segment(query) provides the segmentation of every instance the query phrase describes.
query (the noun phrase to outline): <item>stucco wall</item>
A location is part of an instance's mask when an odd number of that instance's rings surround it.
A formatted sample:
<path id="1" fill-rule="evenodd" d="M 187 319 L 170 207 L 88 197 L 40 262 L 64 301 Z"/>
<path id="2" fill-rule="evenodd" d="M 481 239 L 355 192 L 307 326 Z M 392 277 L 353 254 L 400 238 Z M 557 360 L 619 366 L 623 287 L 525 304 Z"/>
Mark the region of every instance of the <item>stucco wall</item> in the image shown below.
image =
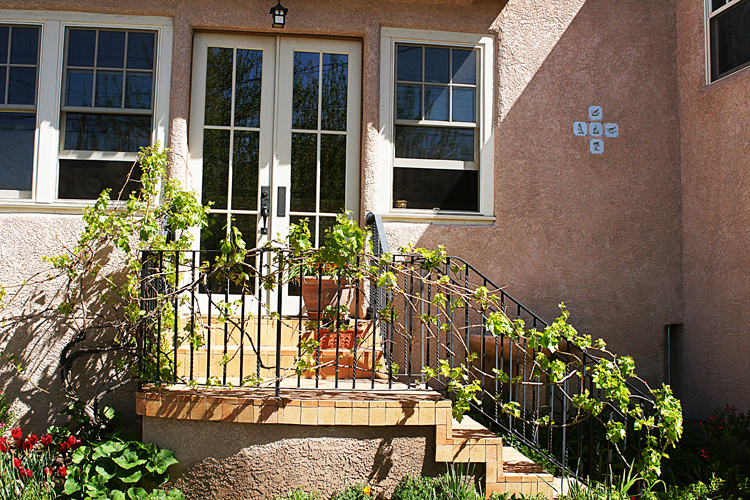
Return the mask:
<path id="1" fill-rule="evenodd" d="M 387 492 L 387 497 L 404 474 L 434 476 L 444 471 L 445 465 L 435 463 L 435 427 L 372 427 L 268 425 L 166 419 L 143 417 L 143 440 L 174 450 L 180 465 L 173 472 L 173 484 L 188 494 L 188 499 L 245 500 L 264 500 L 300 487 L 307 492 L 319 491 L 324 499 L 348 483 L 366 482 L 372 486 L 374 495 Z M 483 474 L 483 463 L 474 467 L 477 474 Z"/>
<path id="2" fill-rule="evenodd" d="M 663 379 L 664 326 L 681 319 L 680 241 L 681 235 L 678 107 L 676 77 L 675 3 L 605 0 L 548 2 L 509 0 L 491 28 L 498 33 L 497 124 L 495 142 L 495 224 L 488 226 L 433 225 L 413 227 L 408 239 L 424 247 L 445 244 L 449 253 L 466 258 L 534 311 L 550 321 L 558 314 L 557 304 L 563 300 L 572 313 L 571 321 L 580 331 L 605 338 L 616 353 L 635 355 L 637 370 L 652 384 Z M 619 138 L 606 138 L 603 155 L 590 155 L 588 137 L 573 137 L 573 121 L 587 120 L 588 105 L 602 105 L 604 121 L 619 123 Z M 387 231 L 396 241 L 404 229 L 395 225 Z"/>
<path id="3" fill-rule="evenodd" d="M 635 355 L 640 372 L 651 382 L 662 379 L 664 324 L 681 321 L 680 243 L 681 229 L 675 14 L 673 1 L 609 0 L 535 1 L 529 0 L 325 1 L 288 0 L 289 16 L 284 33 L 351 36 L 363 39 L 362 170 L 362 212 L 375 208 L 380 191 L 391 189 L 377 177 L 379 113 L 380 26 L 494 34 L 496 38 L 495 223 L 490 226 L 399 224 L 387 228 L 395 246 L 408 240 L 429 248 L 444 243 L 450 253 L 464 257 L 548 320 L 557 314 L 557 302 L 564 301 L 573 313 L 573 323 L 582 331 L 607 338 L 616 351 Z M 173 175 L 186 179 L 187 123 L 189 118 L 192 36 L 194 29 L 270 32 L 267 1 L 223 0 L 145 2 L 138 0 L 0 0 L 0 8 L 61 10 L 173 17 L 174 41 L 170 103 L 170 146 L 174 152 Z M 589 155 L 587 138 L 572 136 L 573 120 L 585 120 L 588 105 L 603 105 L 605 120 L 620 124 L 620 138 L 605 140 L 605 155 Z M 39 215 L 40 230 L 50 234 L 58 219 Z M 9 260 L 23 259 L 24 248 L 6 249 Z"/>
<path id="4" fill-rule="evenodd" d="M 750 265 L 750 158 L 750 69 L 746 68 L 710 85 L 706 85 L 705 69 L 704 14 L 702 2 L 678 0 L 677 28 L 679 73 L 682 175 L 684 325 L 678 345 L 680 356 L 682 397 L 688 414 L 704 416 L 712 410 L 728 402 L 742 411 L 750 410 L 750 386 L 747 369 L 750 352 L 750 321 L 748 275 Z"/>

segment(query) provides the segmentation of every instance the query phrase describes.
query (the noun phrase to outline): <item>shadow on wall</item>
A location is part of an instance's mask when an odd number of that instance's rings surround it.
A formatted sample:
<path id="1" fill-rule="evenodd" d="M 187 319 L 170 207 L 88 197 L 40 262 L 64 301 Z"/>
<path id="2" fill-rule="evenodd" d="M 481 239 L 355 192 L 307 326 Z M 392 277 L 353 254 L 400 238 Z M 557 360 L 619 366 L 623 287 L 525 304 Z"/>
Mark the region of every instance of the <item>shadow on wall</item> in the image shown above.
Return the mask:
<path id="1" fill-rule="evenodd" d="M 547 321 L 559 316 L 558 302 L 564 301 L 572 313 L 571 321 L 580 331 L 605 338 L 615 352 L 634 355 L 638 369 L 650 383 L 663 379 L 663 327 L 681 319 L 679 127 L 677 113 L 676 54 L 673 2 L 644 3 L 638 0 L 577 0 L 573 2 L 517 2 L 506 5 L 495 26 L 499 30 L 497 54 L 494 202 L 495 223 L 490 226 L 430 225 L 415 244 L 432 249 L 444 243 L 449 255 L 461 256 Z M 604 154 L 590 154 L 590 137 L 573 136 L 573 121 L 587 121 L 589 105 L 603 106 L 603 121 L 619 124 L 619 138 L 604 138 Z"/>
<path id="2" fill-rule="evenodd" d="M 404 474 L 439 475 L 445 471 L 445 464 L 435 463 L 435 426 L 417 427 L 311 426 L 271 424 L 244 424 L 219 422 L 163 419 L 144 417 L 144 440 L 173 450 L 181 468 L 174 486 L 189 493 L 189 499 L 265 499 L 284 494 L 298 487 L 309 492 L 319 491 L 322 497 L 327 497 L 348 483 L 367 481 L 377 493 L 384 491 L 389 494 Z"/>
<path id="3" fill-rule="evenodd" d="M 65 295 L 61 280 L 28 285 L 18 297 L 5 297 L 11 300 L 12 314 L 6 317 L 0 331 L 0 344 L 5 355 L 1 367 L 4 392 L 15 401 L 13 409 L 24 432 L 43 433 L 51 424 L 59 425 L 68 421 L 68 416 L 58 416 L 71 400 L 65 396 L 61 360 L 66 359 L 68 385 L 82 400 L 89 401 L 98 395 L 107 394 L 100 400 L 100 407 L 111 406 L 124 418 L 123 425 L 132 426 L 135 417 L 133 395 L 136 387 L 119 366 L 123 358 L 122 351 L 112 350 L 111 345 L 117 334 L 107 326 L 120 320 L 119 313 L 110 306 L 102 304 L 97 297 L 111 292 L 102 279 L 93 282 L 85 289 L 91 299 L 85 323 L 80 316 L 69 317 L 60 312 L 59 306 Z M 112 262 L 110 252 L 99 256 L 98 264 L 112 273 L 107 277 L 115 283 L 122 282 L 123 274 L 111 270 L 116 270 L 117 262 Z M 13 365 L 20 367 L 20 373 Z"/>

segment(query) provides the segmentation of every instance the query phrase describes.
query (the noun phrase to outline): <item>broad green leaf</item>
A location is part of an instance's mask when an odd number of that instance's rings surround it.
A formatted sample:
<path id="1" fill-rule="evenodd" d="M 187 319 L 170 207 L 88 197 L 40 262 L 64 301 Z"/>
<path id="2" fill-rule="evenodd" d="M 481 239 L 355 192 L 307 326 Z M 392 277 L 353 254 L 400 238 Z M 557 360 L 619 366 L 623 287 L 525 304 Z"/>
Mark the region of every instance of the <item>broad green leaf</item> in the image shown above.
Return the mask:
<path id="1" fill-rule="evenodd" d="M 142 475 L 142 471 L 138 470 L 137 470 L 132 474 L 128 476 L 118 478 L 123 482 L 126 483 L 135 483 L 141 479 Z"/>

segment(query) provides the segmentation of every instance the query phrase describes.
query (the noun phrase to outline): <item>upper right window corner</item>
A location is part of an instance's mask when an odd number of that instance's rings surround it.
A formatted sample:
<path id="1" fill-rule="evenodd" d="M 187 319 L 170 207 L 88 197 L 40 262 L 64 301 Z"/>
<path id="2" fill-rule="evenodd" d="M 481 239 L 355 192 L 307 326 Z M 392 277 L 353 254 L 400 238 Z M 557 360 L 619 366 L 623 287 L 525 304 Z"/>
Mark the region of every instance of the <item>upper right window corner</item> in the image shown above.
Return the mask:
<path id="1" fill-rule="evenodd" d="M 709 82 L 713 82 L 750 65 L 750 0 L 707 0 L 707 46 Z"/>
<path id="2" fill-rule="evenodd" d="M 389 114 L 384 116 L 390 169 L 391 186 L 388 207 L 389 211 L 491 214 L 492 208 L 492 52 L 492 39 L 486 36 L 437 33 L 408 32 L 383 37 L 387 44 L 389 57 L 381 69 L 389 76 L 383 83 L 384 108 Z"/>

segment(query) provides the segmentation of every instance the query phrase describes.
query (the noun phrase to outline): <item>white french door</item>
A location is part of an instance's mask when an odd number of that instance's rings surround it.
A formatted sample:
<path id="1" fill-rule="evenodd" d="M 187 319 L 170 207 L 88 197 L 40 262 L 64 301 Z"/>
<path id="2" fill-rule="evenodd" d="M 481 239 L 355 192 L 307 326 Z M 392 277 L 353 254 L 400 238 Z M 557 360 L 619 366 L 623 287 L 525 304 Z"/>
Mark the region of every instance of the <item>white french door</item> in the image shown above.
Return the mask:
<path id="1" fill-rule="evenodd" d="M 189 170 L 203 204 L 212 203 L 209 225 L 198 236 L 203 260 L 210 260 L 210 251 L 218 250 L 220 241 L 234 228 L 239 229 L 248 248 L 260 246 L 277 237 L 284 238 L 290 224 L 307 218 L 316 243 L 320 242 L 325 230 L 342 210 L 351 210 L 357 216 L 359 207 L 359 171 L 361 84 L 361 44 L 353 41 L 307 38 L 198 33 L 194 41 L 192 95 L 189 137 Z M 297 303 L 285 288 L 282 314 L 294 314 Z M 273 310 L 277 300 L 273 292 L 263 299 Z M 229 293 L 235 295 L 237 288 L 230 284 Z"/>

